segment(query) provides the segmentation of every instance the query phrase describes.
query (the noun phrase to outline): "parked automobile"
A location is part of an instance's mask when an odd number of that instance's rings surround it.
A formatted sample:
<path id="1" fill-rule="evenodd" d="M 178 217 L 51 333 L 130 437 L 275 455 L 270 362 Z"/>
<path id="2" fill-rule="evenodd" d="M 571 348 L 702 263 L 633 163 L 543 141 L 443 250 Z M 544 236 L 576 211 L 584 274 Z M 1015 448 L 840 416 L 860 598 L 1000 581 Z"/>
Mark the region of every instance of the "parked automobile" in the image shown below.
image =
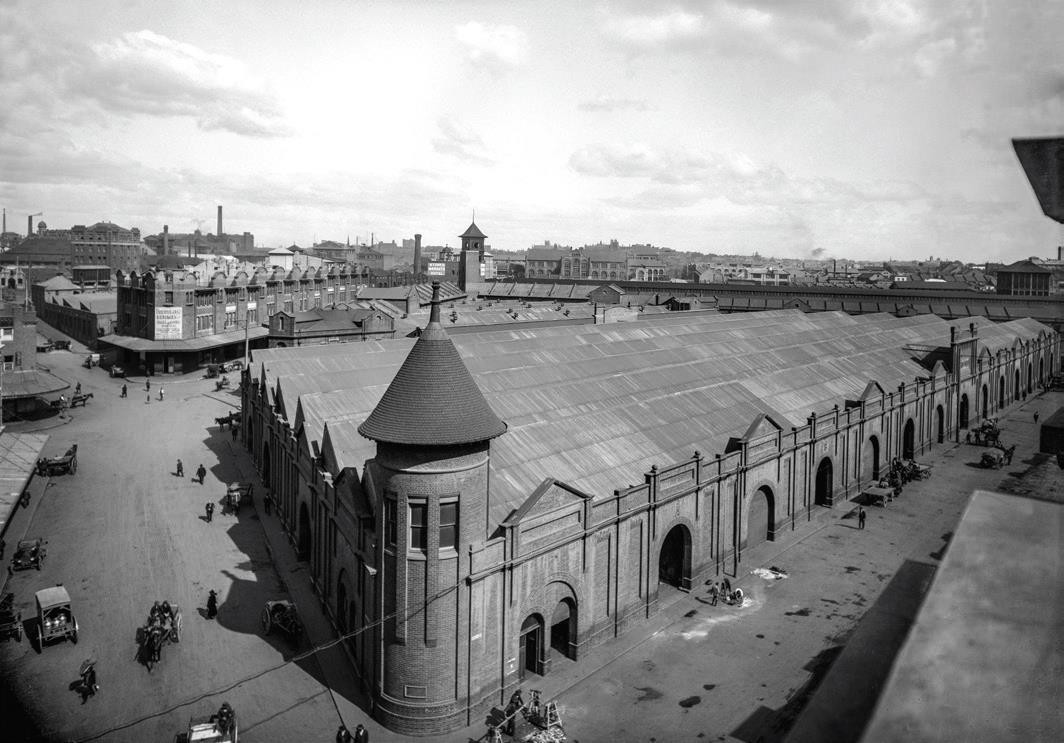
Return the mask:
<path id="1" fill-rule="evenodd" d="M 9 572 L 34 568 L 40 570 L 46 555 L 45 539 L 35 538 L 19 541 L 9 567 Z"/>
<path id="2" fill-rule="evenodd" d="M 117 364 L 113 364 L 109 370 L 109 375 L 112 377 L 119 377 L 123 378 L 126 376 L 126 372 L 123 366 Z"/>

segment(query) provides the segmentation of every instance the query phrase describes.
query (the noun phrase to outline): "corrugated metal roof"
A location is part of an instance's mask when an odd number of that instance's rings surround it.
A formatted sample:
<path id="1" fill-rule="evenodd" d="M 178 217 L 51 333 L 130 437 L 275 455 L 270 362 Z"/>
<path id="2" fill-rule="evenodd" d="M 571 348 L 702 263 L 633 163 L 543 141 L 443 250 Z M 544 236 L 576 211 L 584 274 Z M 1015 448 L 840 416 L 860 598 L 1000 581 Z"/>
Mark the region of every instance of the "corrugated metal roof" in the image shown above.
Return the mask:
<path id="1" fill-rule="evenodd" d="M 740 436 L 759 413 L 767 413 L 783 426 L 802 425 L 812 411 L 821 413 L 860 395 L 871 379 L 888 390 L 927 373 L 905 350 L 905 345 L 948 346 L 950 322 L 929 314 L 900 318 L 885 314 L 849 315 L 842 312 L 809 313 L 785 310 L 751 314 L 655 316 L 636 323 L 527 328 L 508 327 L 453 337 L 455 347 L 492 408 L 510 429 L 493 442 L 493 522 L 502 521 L 546 477 L 553 477 L 598 497 L 628 483 L 638 483 L 651 464 L 663 465 L 690 457 L 697 448 L 708 456 L 722 451 L 730 437 Z M 290 399 L 304 399 L 303 418 L 308 437 L 321 437 L 325 426 L 345 441 L 337 447 L 351 466 L 361 467 L 374 453 L 373 443 L 351 440 L 351 425 L 369 415 L 408 354 L 411 340 L 385 341 L 254 352 L 267 383 L 281 388 L 287 413 Z M 981 344 L 992 351 L 1046 331 L 1045 326 L 1028 318 L 997 325 L 984 318 L 975 318 Z"/>

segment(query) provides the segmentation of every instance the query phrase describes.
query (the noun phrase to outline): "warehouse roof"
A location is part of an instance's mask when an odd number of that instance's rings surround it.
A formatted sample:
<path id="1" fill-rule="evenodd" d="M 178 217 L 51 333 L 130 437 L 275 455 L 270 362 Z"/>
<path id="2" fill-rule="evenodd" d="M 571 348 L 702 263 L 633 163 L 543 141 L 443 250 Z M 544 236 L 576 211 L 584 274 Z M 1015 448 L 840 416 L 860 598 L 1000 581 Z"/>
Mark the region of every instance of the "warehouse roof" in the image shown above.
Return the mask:
<path id="1" fill-rule="evenodd" d="M 904 347 L 948 347 L 950 323 L 932 315 L 897 318 L 886 314 L 854 315 L 781 311 L 729 315 L 670 313 L 632 323 L 527 328 L 516 326 L 454 336 L 453 344 L 490 406 L 508 425 L 508 433 L 492 442 L 492 520 L 499 524 L 548 476 L 598 497 L 627 482 L 640 482 L 652 463 L 661 466 L 690 457 L 696 448 L 706 453 L 723 452 L 730 438 L 741 435 L 758 414 L 768 414 L 781 426 L 803 425 L 809 415 L 858 397 L 872 379 L 888 390 L 928 373 Z M 404 340 L 253 351 L 257 372 L 269 389 L 284 387 L 285 415 L 294 415 L 296 388 L 322 393 L 322 383 L 333 389 L 359 389 L 359 400 L 344 400 L 368 416 L 406 358 L 412 341 Z M 996 325 L 976 318 L 980 341 L 990 350 L 1039 335 L 1046 327 L 1027 319 Z M 358 468 L 376 451 L 368 440 L 360 451 L 347 451 Z M 328 425 L 337 436 L 357 415 Z"/>

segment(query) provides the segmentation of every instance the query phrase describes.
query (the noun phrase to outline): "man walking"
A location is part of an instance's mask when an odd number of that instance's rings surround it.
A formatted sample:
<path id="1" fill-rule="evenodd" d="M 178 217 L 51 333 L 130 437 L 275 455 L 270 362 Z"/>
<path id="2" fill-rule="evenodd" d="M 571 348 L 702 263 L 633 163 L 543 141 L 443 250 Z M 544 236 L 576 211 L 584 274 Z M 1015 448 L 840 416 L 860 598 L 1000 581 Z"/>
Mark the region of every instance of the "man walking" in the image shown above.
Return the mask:
<path id="1" fill-rule="evenodd" d="M 164 399 L 164 389 L 160 387 L 159 392 L 159 401 L 163 401 Z"/>
<path id="2" fill-rule="evenodd" d="M 206 519 L 208 523 L 212 522 L 213 515 L 214 509 L 214 504 L 212 501 L 208 501 L 205 508 L 206 512 Z"/>
<path id="3" fill-rule="evenodd" d="M 181 459 L 178 459 L 176 466 L 176 474 L 179 478 L 184 476 L 183 463 Z"/>
<path id="4" fill-rule="evenodd" d="M 146 378 L 145 383 L 145 390 L 150 393 L 150 379 Z"/>
<path id="5" fill-rule="evenodd" d="M 859 507 L 858 512 L 858 517 L 859 529 L 863 530 L 865 528 L 866 514 L 863 507 Z"/>
<path id="6" fill-rule="evenodd" d="M 125 398 L 127 397 L 127 391 L 128 393 L 127 385 L 123 384 L 121 389 L 121 393 L 120 397 Z"/>
<path id="7" fill-rule="evenodd" d="M 199 484 L 203 485 L 205 477 L 207 473 L 206 469 L 202 463 L 201 463 L 197 469 L 196 472 Z"/>

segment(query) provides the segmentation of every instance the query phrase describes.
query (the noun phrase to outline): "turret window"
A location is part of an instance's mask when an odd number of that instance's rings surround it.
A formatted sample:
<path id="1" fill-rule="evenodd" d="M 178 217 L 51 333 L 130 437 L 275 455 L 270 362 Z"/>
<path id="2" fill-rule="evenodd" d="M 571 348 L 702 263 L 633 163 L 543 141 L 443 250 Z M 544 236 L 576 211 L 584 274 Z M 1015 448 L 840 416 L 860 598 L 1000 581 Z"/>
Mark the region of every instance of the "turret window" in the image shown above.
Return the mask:
<path id="1" fill-rule="evenodd" d="M 384 512 L 385 528 L 386 544 L 390 546 L 395 546 L 397 539 L 397 505 L 395 500 L 391 498 L 384 499 Z"/>
<path id="2" fill-rule="evenodd" d="M 427 528 L 428 524 L 427 513 L 427 504 L 422 503 L 420 504 L 411 503 L 409 507 L 410 517 L 410 535 L 409 550 L 427 550 Z"/>
<path id="3" fill-rule="evenodd" d="M 457 542 L 458 520 L 458 502 L 440 503 L 439 547 L 443 549 L 447 548 L 455 550 Z"/>

